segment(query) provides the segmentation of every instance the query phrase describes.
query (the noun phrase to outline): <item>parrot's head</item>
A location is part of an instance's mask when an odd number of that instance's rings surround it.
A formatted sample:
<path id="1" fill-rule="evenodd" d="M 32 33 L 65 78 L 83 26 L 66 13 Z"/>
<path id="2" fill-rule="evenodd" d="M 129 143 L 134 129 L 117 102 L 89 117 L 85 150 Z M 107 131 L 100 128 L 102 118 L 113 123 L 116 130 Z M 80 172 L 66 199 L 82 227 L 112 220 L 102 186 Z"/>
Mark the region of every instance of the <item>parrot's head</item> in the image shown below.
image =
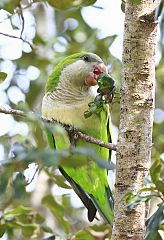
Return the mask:
<path id="1" fill-rule="evenodd" d="M 51 92 L 54 91 L 62 82 L 62 86 L 68 86 L 74 88 L 82 89 L 83 87 L 90 88 L 88 87 L 93 86 L 97 85 L 97 80 L 100 74 L 103 72 L 107 73 L 107 69 L 102 60 L 98 55 L 92 53 L 82 52 L 80 53 L 74 54 L 67 57 L 60 62 L 54 69 L 47 82 L 46 89 L 47 92 Z"/>

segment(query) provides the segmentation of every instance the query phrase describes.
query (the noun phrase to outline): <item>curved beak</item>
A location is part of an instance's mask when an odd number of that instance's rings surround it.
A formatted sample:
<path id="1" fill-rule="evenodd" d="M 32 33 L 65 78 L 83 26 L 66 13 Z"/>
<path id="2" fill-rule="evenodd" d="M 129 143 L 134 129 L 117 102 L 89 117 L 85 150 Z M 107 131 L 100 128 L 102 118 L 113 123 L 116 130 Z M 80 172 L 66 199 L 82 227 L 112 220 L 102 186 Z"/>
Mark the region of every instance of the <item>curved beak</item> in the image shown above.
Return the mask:
<path id="1" fill-rule="evenodd" d="M 100 74 L 99 75 L 104 72 L 104 73 L 108 73 L 107 67 L 103 64 L 105 63 L 101 63 L 97 64 L 94 70 L 94 73 L 97 69 Z"/>
<path id="2" fill-rule="evenodd" d="M 89 86 L 93 86 L 97 85 L 97 81 L 101 73 L 108 73 L 107 67 L 103 64 L 105 63 L 99 62 L 98 62 L 97 66 L 96 64 L 93 70 L 85 79 L 85 85 Z"/>

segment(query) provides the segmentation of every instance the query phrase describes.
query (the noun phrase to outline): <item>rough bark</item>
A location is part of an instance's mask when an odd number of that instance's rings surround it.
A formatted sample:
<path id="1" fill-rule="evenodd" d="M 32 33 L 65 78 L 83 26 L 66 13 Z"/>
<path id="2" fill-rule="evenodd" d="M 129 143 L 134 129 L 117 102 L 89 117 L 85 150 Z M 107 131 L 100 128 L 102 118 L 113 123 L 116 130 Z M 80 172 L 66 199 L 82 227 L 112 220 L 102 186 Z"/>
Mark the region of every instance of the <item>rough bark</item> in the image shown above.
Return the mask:
<path id="1" fill-rule="evenodd" d="M 117 156 L 117 163 L 115 193 L 115 218 L 112 239 L 115 240 L 126 240 L 124 239 L 139 240 L 144 239 L 145 229 L 145 207 L 144 203 L 140 204 L 132 211 L 127 211 L 126 204 L 124 197 L 127 192 L 135 193 L 140 189 L 144 187 L 144 179 L 148 172 L 151 160 L 152 132 L 154 105 L 155 71 L 155 45 L 157 25 L 155 21 L 155 9 L 159 1 L 147 0 L 136 1 L 130 0 L 126 1 L 124 32 L 123 55 L 123 76 L 121 89 L 120 112 L 120 127 L 118 145 L 116 156 Z"/>

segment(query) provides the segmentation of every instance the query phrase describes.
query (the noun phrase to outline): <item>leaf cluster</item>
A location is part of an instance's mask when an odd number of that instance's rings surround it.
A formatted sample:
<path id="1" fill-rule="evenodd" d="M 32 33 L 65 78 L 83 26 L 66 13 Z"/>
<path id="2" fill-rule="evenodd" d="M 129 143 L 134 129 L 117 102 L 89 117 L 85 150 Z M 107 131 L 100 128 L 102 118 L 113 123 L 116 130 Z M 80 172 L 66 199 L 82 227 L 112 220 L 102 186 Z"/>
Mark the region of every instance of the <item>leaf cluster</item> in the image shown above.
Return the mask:
<path id="1" fill-rule="evenodd" d="M 141 189 L 137 194 L 133 194 L 130 192 L 126 194 L 125 199 L 127 203 L 127 207 L 129 211 L 130 211 L 135 208 L 135 206 L 142 202 L 146 202 L 150 201 L 150 205 L 151 204 L 151 200 L 156 199 L 160 202 L 157 207 L 156 211 L 146 220 L 146 231 L 145 240 L 153 240 L 157 239 L 162 240 L 162 238 L 158 231 L 159 230 L 163 230 L 164 216 L 164 180 L 162 172 L 164 168 L 164 161 L 162 160 L 156 160 L 152 165 L 150 169 L 150 172 L 151 180 L 146 179 L 148 183 L 149 187 Z"/>
<path id="2" fill-rule="evenodd" d="M 89 103 L 88 106 L 89 107 L 87 111 L 84 112 L 85 119 L 86 118 L 90 117 L 94 113 L 98 114 L 105 109 L 105 104 L 112 104 L 116 88 L 116 83 L 109 74 L 103 73 L 101 73 L 97 80 L 98 86 L 97 92 L 100 93 L 95 97 L 94 101 Z"/>

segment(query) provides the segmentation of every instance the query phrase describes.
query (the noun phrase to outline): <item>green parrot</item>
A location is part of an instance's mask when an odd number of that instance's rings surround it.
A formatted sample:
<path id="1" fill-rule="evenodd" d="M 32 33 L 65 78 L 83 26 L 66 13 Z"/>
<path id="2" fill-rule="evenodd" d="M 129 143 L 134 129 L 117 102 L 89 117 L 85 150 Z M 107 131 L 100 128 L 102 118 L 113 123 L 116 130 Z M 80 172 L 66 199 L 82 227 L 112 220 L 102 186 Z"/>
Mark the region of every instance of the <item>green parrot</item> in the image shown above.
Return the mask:
<path id="1" fill-rule="evenodd" d="M 70 125 L 88 135 L 108 142 L 111 138 L 110 133 L 110 118 L 108 105 L 105 105 L 104 110 L 99 113 L 94 113 L 91 117 L 87 118 L 84 117 L 84 113 L 88 108 L 88 103 L 93 102 L 97 94 L 97 81 L 100 74 L 107 73 L 107 69 L 100 57 L 95 54 L 86 52 L 81 52 L 69 56 L 65 58 L 57 65 L 55 67 L 47 81 L 46 88 L 46 92 L 42 102 L 42 115 L 45 117 L 52 118 L 62 123 Z M 99 213 L 106 222 L 111 224 L 113 220 L 113 197 L 107 181 L 107 170 L 99 167 L 94 161 L 90 161 L 88 156 L 88 164 L 75 169 L 72 167 L 59 167 L 59 170 L 70 184 L 85 206 L 88 210 L 88 220 L 92 221 L 96 216 L 97 209 Z M 108 149 L 88 143 L 81 139 L 75 140 L 68 133 L 68 139 L 63 140 L 63 139 L 50 132 L 47 132 L 48 143 L 50 147 L 59 150 L 65 149 L 72 146 L 95 148 L 96 154 L 105 160 L 108 161 L 110 153 Z"/>

